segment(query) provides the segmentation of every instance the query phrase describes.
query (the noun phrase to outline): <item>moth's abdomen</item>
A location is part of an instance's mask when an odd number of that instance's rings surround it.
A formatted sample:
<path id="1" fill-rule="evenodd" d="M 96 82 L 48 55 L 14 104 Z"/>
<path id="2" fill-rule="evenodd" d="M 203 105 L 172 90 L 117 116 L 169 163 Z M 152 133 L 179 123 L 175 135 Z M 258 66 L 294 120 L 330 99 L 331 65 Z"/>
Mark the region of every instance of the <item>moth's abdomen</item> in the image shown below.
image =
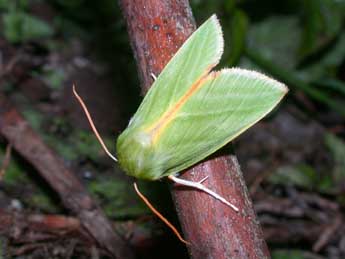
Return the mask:
<path id="1" fill-rule="evenodd" d="M 143 131 L 137 130 L 129 130 L 127 129 L 120 135 L 117 141 L 117 155 L 119 163 L 122 169 L 129 175 L 137 178 L 149 180 L 155 180 L 161 177 L 164 172 L 163 171 L 162 164 L 164 160 L 162 156 L 155 148 L 153 144 L 153 140 L 151 135 Z"/>

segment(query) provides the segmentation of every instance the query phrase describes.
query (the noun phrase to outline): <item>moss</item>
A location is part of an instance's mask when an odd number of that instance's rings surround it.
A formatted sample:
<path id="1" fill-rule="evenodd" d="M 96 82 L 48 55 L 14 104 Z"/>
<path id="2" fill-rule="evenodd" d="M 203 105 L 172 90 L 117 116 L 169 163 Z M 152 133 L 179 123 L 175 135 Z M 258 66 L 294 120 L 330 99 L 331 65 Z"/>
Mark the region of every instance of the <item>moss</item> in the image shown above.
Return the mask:
<path id="1" fill-rule="evenodd" d="M 6 170 L 2 180 L 4 184 L 8 185 L 23 184 L 30 182 L 30 180 L 28 176 L 23 172 L 23 170 L 17 161 L 12 157 L 10 162 Z M 3 161 L 4 156 L 5 152 L 4 148 L 0 148 L 0 161 Z"/>
<path id="2" fill-rule="evenodd" d="M 139 202 L 133 190 L 132 185 L 128 181 L 119 179 L 109 178 L 105 178 L 107 179 L 96 180 L 88 184 L 88 188 L 91 192 L 95 194 L 98 198 L 102 200 L 102 206 L 105 212 L 109 217 L 114 218 L 130 218 L 138 216 L 144 214 L 149 213 L 148 208 L 141 202 Z"/>
<path id="3" fill-rule="evenodd" d="M 304 259 L 305 257 L 303 253 L 303 251 L 299 250 L 276 250 L 272 252 L 272 259 Z"/>
<path id="4" fill-rule="evenodd" d="M 33 207 L 46 212 L 53 213 L 57 213 L 62 210 L 61 209 L 48 194 L 41 190 L 38 190 L 38 191 L 34 193 L 30 196 L 26 202 Z"/>

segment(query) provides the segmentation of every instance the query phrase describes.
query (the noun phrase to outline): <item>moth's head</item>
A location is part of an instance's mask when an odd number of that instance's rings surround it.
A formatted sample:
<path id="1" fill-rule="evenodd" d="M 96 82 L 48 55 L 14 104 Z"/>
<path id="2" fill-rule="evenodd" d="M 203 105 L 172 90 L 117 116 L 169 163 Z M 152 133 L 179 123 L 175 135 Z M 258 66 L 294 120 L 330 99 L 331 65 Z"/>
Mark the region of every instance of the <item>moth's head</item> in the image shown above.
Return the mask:
<path id="1" fill-rule="evenodd" d="M 135 177 L 139 179 L 152 180 L 156 180 L 162 177 L 163 172 L 162 165 L 163 161 L 160 157 L 160 155 L 155 149 L 152 144 L 152 140 L 151 136 L 143 131 L 130 129 L 127 129 L 118 137 L 116 146 L 117 152 L 117 156 L 120 167 L 129 175 Z"/>

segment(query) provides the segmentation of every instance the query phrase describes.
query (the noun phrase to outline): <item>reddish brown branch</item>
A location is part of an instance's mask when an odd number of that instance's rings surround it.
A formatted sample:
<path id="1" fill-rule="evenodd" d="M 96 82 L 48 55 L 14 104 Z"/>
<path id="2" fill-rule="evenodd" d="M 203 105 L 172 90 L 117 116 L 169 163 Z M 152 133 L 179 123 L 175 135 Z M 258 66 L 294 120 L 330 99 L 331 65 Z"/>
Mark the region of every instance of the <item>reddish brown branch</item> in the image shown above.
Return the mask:
<path id="1" fill-rule="evenodd" d="M 230 208 L 217 201 L 208 195 L 197 191 L 184 188 L 174 188 L 172 192 L 182 227 L 188 241 L 192 243 L 189 249 L 192 258 L 266 258 L 270 255 L 262 236 L 262 232 L 257 222 L 244 180 L 235 156 L 219 155 L 207 161 L 194 167 L 183 174 L 184 179 L 197 181 L 208 175 L 207 186 L 228 199 L 232 203 L 240 208 L 240 212 L 236 213 Z M 126 21 L 131 42 L 138 65 L 138 69 L 142 84 L 142 88 L 144 93 L 148 90 L 152 82 L 151 73 L 158 75 L 172 56 L 195 28 L 194 20 L 187 0 L 174 0 L 170 1 L 158 0 L 120 0 L 121 6 Z"/>
<path id="2" fill-rule="evenodd" d="M 37 133 L 35 133 L 29 125 L 19 113 L 6 101 L 4 96 L 0 95 L 0 134 L 4 136 L 12 144 L 14 149 L 35 167 L 39 173 L 59 195 L 65 206 L 78 216 L 83 226 L 95 239 L 98 243 L 113 255 L 119 258 L 132 258 L 131 250 L 127 246 L 124 240 L 114 232 L 110 223 L 103 214 L 101 210 L 92 199 L 84 187 L 74 175 L 64 164 L 57 154 L 45 144 Z"/>

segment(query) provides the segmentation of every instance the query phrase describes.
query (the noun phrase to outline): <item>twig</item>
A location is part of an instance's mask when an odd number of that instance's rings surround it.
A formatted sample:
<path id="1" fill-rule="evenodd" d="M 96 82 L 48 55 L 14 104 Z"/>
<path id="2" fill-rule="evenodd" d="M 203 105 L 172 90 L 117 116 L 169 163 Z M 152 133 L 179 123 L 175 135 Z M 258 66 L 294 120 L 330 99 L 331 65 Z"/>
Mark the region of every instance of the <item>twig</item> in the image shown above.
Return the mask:
<path id="1" fill-rule="evenodd" d="M 327 243 L 331 240 L 335 233 L 343 223 L 341 215 L 337 215 L 335 218 L 334 222 L 325 229 L 321 234 L 318 239 L 314 244 L 312 250 L 315 252 L 319 252 L 323 247 L 327 245 Z"/>
<path id="2" fill-rule="evenodd" d="M 30 244 L 30 243 L 24 245 L 19 248 L 18 248 L 14 251 L 14 255 L 16 256 L 20 256 L 28 253 L 33 250 L 35 250 L 41 247 L 43 247 L 47 244 L 41 243 L 32 243 Z"/>
<path id="3" fill-rule="evenodd" d="M 189 181 L 182 179 L 180 179 L 172 175 L 168 176 L 169 179 L 177 184 L 177 185 L 184 186 L 196 189 L 200 191 L 202 191 L 208 194 L 219 201 L 233 209 L 235 212 L 239 212 L 239 210 L 236 206 L 232 204 L 223 197 L 219 195 L 202 184 L 202 181 L 205 181 L 203 180 L 210 177 L 208 176 L 207 176 L 200 181 L 196 182 Z"/>
<path id="4" fill-rule="evenodd" d="M 5 66 L 3 63 L 2 56 L 1 58 L 0 75 L 0 79 L 10 73 L 16 64 L 21 60 L 22 56 L 21 52 L 18 53 L 18 54 L 11 58 L 7 64 Z"/>

